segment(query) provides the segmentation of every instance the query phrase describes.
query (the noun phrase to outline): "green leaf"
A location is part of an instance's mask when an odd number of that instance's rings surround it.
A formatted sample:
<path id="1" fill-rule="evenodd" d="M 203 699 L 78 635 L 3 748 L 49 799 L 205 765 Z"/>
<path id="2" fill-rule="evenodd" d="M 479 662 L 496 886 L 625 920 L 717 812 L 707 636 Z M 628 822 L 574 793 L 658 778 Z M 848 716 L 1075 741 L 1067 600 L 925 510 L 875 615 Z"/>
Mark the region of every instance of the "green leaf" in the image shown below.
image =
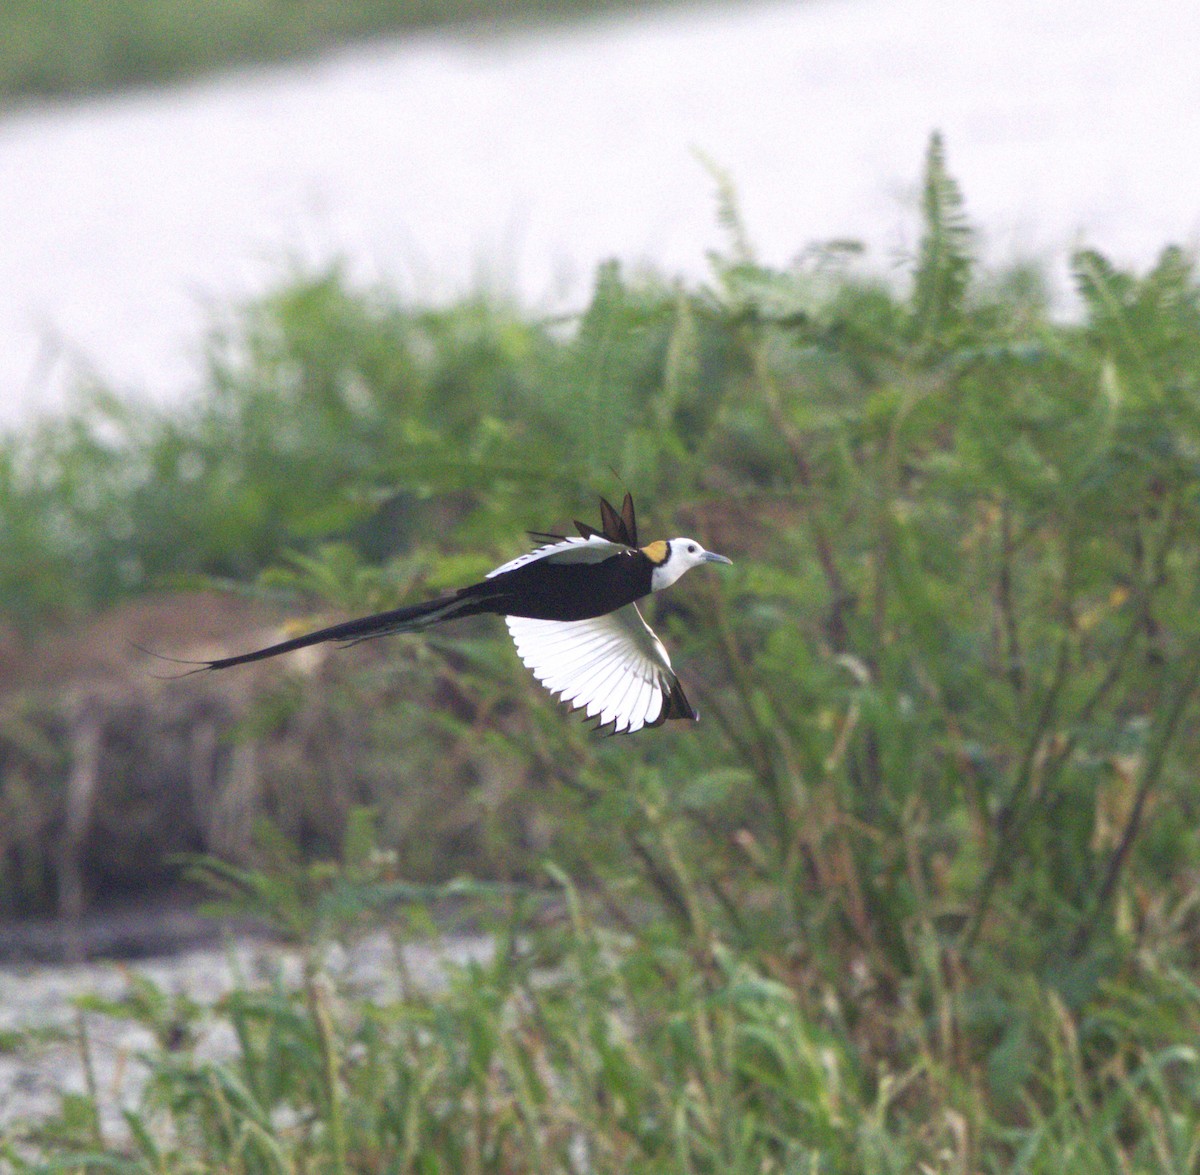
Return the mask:
<path id="1" fill-rule="evenodd" d="M 926 343 L 950 344 L 955 328 L 963 316 L 966 292 L 971 278 L 974 234 L 966 218 L 962 193 L 948 170 L 942 136 L 935 132 L 931 137 L 927 151 L 921 201 L 923 231 L 914 276 L 912 311 L 917 340 Z"/>

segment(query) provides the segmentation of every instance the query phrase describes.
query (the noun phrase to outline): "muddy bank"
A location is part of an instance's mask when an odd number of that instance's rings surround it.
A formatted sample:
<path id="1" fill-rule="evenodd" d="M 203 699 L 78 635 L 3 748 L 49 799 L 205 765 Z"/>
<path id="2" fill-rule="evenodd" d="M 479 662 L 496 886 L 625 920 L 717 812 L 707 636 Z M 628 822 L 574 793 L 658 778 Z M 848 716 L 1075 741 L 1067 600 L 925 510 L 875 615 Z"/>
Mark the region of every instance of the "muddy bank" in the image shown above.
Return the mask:
<path id="1" fill-rule="evenodd" d="M 132 957 L 202 943 L 204 928 L 163 897 L 177 892 L 181 858 L 204 853 L 244 867 L 267 864 L 255 837 L 255 825 L 266 819 L 308 860 L 337 858 L 350 811 L 366 805 L 377 813 L 379 841 L 394 852 L 404 881 L 439 882 L 459 874 L 517 879 L 531 856 L 544 848 L 548 825 L 523 767 L 455 732 L 504 723 L 503 709 L 490 702 L 486 714 L 462 687 L 449 660 L 398 640 L 361 646 L 348 656 L 326 646 L 226 674 L 163 678 L 164 665 L 140 650 L 153 647 L 183 658 L 218 658 L 291 632 L 288 616 L 233 596 L 198 593 L 139 599 L 34 645 L 0 640 L 0 922 L 4 922 L 0 959 L 82 958 L 116 954 Z"/>
<path id="2" fill-rule="evenodd" d="M 75 959 L 120 962 L 151 960 L 215 947 L 233 935 L 266 938 L 261 927 L 218 922 L 203 915 L 194 908 L 199 896 L 192 891 L 177 890 L 171 895 L 114 902 L 97 901 L 96 907 L 74 920 L 57 917 L 12 918 L 0 920 L 0 968 L 61 964 Z"/>

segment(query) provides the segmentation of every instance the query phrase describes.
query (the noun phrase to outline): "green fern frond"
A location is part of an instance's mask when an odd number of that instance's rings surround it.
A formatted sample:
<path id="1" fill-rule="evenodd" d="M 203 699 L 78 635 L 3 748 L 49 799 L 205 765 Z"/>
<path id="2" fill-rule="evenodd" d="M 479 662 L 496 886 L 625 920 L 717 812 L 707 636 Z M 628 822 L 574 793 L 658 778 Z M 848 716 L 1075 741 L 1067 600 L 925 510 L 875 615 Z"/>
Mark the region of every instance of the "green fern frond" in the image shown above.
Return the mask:
<path id="1" fill-rule="evenodd" d="M 1120 273 L 1104 255 L 1097 250 L 1079 250 L 1072 258 L 1072 272 L 1077 289 L 1093 323 L 1103 322 L 1112 318 L 1127 301 L 1131 292 L 1132 283 L 1128 275 Z"/>
<path id="2" fill-rule="evenodd" d="M 717 214 L 718 223 L 727 236 L 729 244 L 729 256 L 713 259 L 717 269 L 755 264 L 755 254 L 738 204 L 736 188 L 729 173 L 702 151 L 696 150 L 694 154 L 716 184 Z"/>
<path id="3" fill-rule="evenodd" d="M 936 131 L 931 137 L 927 152 L 921 202 L 923 231 L 914 278 L 913 311 L 917 337 L 928 340 L 938 337 L 961 316 L 966 292 L 971 278 L 974 232 L 967 220 L 960 187 L 948 171 L 943 140 Z"/>

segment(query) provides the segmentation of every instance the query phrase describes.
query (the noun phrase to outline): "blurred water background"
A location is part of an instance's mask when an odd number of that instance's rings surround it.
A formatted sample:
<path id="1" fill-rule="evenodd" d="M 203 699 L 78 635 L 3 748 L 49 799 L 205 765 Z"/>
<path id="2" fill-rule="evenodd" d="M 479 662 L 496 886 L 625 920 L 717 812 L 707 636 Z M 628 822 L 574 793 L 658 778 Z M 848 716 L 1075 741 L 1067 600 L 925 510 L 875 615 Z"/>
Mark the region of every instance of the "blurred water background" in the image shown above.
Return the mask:
<path id="1" fill-rule="evenodd" d="M 695 279 L 706 271 L 706 249 L 721 240 L 706 157 L 732 177 L 754 240 L 766 261 L 785 264 L 803 241 L 862 238 L 878 271 L 910 255 L 917 165 L 931 129 L 941 128 L 989 260 L 1045 262 L 1064 313 L 1073 307 L 1064 268 L 1070 247 L 1093 243 L 1121 263 L 1147 264 L 1166 241 L 1193 244 L 1200 226 L 1200 8 L 1186 0 L 1137 7 L 1110 0 L 807 0 L 678 9 L 491 35 L 424 34 L 339 52 L 318 61 L 229 73 L 212 80 L 75 101 L 37 102 L 7 112 L 0 124 L 0 424 L 57 406 L 81 378 L 98 378 L 120 391 L 169 401 L 197 388 L 203 335 L 232 304 L 265 290 L 294 268 L 311 269 L 339 259 L 358 280 L 388 280 L 416 301 L 446 299 L 479 287 L 514 297 L 532 312 L 570 311 L 585 303 L 595 263 L 609 256 Z"/>

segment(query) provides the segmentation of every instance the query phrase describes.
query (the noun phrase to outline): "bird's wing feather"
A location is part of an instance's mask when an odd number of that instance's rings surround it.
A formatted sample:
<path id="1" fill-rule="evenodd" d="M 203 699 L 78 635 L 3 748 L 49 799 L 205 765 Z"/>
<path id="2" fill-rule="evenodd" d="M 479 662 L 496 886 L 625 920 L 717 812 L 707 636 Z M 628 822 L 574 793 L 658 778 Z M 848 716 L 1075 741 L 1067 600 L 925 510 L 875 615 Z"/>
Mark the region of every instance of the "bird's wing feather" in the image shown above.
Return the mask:
<path id="1" fill-rule="evenodd" d="M 636 517 L 633 500 L 630 492 L 625 493 L 621 513 L 624 541 L 631 547 L 637 547 L 638 543 Z"/>
<path id="2" fill-rule="evenodd" d="M 600 498 L 602 532 L 610 541 L 627 542 L 627 533 L 624 523 L 624 519 L 606 499 Z"/>
<path id="3" fill-rule="evenodd" d="M 581 535 L 585 538 L 597 533 L 612 542 L 635 548 L 638 547 L 636 519 L 632 496 L 626 492 L 620 513 L 604 497 L 600 499 L 602 526 L 600 531 L 576 520 L 575 524 Z"/>
<path id="4" fill-rule="evenodd" d="M 559 563 L 595 563 L 626 550 L 623 545 L 610 542 L 597 534 L 587 538 L 571 536 L 539 547 L 503 564 L 487 574 L 488 579 L 544 559 Z"/>
<path id="5" fill-rule="evenodd" d="M 616 733 L 630 733 L 648 725 L 657 725 L 669 718 L 697 718 L 683 693 L 664 646 L 643 619 L 635 603 L 611 613 L 582 621 L 557 621 L 508 616 L 506 622 L 521 659 L 538 681 L 573 709 L 583 709 L 602 726 L 611 725 Z"/>
<path id="6" fill-rule="evenodd" d="M 586 539 L 596 535 L 615 543 L 634 548 L 638 547 L 636 519 L 632 496 L 627 492 L 624 498 L 620 515 L 606 499 L 600 498 L 602 522 L 600 530 L 578 520 L 574 523 L 581 536 Z"/>

